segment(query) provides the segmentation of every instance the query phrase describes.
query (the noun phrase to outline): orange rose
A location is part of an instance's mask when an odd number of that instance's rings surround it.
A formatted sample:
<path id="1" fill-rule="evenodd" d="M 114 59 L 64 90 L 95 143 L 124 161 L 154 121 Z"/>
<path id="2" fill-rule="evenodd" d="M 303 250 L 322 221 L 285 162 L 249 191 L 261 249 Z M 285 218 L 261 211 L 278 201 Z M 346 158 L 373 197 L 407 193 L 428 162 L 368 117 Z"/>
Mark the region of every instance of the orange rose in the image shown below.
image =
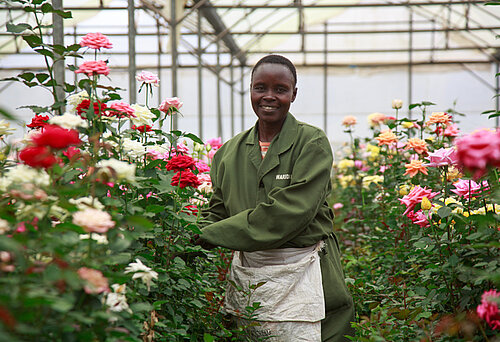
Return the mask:
<path id="1" fill-rule="evenodd" d="M 397 138 L 395 134 L 389 129 L 382 132 L 375 138 L 378 141 L 378 145 L 390 145 L 397 142 Z"/>
<path id="2" fill-rule="evenodd" d="M 405 150 L 412 149 L 417 153 L 419 154 L 428 153 L 427 144 L 424 140 L 418 138 L 411 138 L 406 142 Z"/>
<path id="3" fill-rule="evenodd" d="M 437 124 L 441 123 L 445 125 L 448 125 L 451 121 L 451 116 L 445 112 L 432 112 L 426 125 L 429 126 L 433 124 Z"/>
<path id="4" fill-rule="evenodd" d="M 426 175 L 428 174 L 427 169 L 421 160 L 419 160 L 413 159 L 415 160 L 411 160 L 409 164 L 405 164 L 406 170 L 405 174 L 403 175 L 410 175 L 408 176 L 413 177 L 419 172 L 420 172 Z"/>
<path id="5" fill-rule="evenodd" d="M 356 117 L 352 116 L 346 116 L 343 118 L 342 125 L 347 127 L 356 125 L 357 121 Z"/>

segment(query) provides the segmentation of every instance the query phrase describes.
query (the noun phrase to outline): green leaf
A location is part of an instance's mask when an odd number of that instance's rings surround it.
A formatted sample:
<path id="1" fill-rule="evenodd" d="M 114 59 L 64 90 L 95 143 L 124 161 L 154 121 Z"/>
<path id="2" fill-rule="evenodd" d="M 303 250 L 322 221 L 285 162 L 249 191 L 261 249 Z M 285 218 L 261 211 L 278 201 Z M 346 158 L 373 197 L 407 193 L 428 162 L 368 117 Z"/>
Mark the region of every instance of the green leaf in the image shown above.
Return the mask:
<path id="1" fill-rule="evenodd" d="M 165 207 L 161 205 L 149 205 L 146 207 L 146 211 L 148 212 L 157 213 L 163 212 L 165 211 Z"/>
<path id="2" fill-rule="evenodd" d="M 39 73 L 37 74 L 36 75 L 36 79 L 41 83 L 42 83 L 48 79 L 49 77 L 49 75 L 44 73 Z"/>
<path id="3" fill-rule="evenodd" d="M 205 342 L 211 342 L 215 341 L 215 338 L 211 335 L 207 333 L 204 333 L 203 337 L 204 341 Z"/>
<path id="4" fill-rule="evenodd" d="M 54 11 L 54 9 L 51 4 L 46 2 L 47 3 L 44 3 L 41 7 L 42 14 L 43 13 L 50 13 Z"/>
<path id="5" fill-rule="evenodd" d="M 421 104 L 425 106 L 435 105 L 437 104 L 427 101 L 423 101 Z"/>
<path id="6" fill-rule="evenodd" d="M 23 39 L 31 48 L 35 48 L 43 44 L 43 42 L 41 38 L 39 36 L 35 35 L 26 35 L 22 37 Z"/>
<path id="7" fill-rule="evenodd" d="M 459 262 L 459 259 L 457 255 L 453 254 L 448 260 L 449 264 L 454 267 L 455 266 L 457 266 Z"/>
<path id="8" fill-rule="evenodd" d="M 452 212 L 452 209 L 446 206 L 439 208 L 437 212 L 438 216 L 440 216 L 442 218 L 448 217 Z"/>
<path id="9" fill-rule="evenodd" d="M 18 76 L 18 77 L 23 79 L 27 81 L 32 81 L 35 76 L 35 74 L 31 72 L 26 72 L 24 73 L 23 73 L 19 75 Z"/>
<path id="10" fill-rule="evenodd" d="M 79 44 L 73 44 L 68 46 L 65 48 L 69 51 L 78 51 L 81 47 L 81 45 Z"/>
<path id="11" fill-rule="evenodd" d="M 152 222 L 145 218 L 140 216 L 128 216 L 126 220 L 130 226 L 137 228 L 142 228 L 148 230 L 153 228 L 154 226 Z"/>
<path id="12" fill-rule="evenodd" d="M 20 33 L 26 30 L 31 30 L 32 28 L 30 24 L 24 23 L 17 24 L 7 23 L 6 26 L 8 32 L 15 33 Z"/>
<path id="13" fill-rule="evenodd" d="M 189 134 L 185 134 L 184 136 L 191 139 L 191 140 L 200 144 L 204 144 L 204 142 L 197 136 L 191 133 L 187 133 Z"/>
<path id="14" fill-rule="evenodd" d="M 67 19 L 72 18 L 72 15 L 71 11 L 55 10 L 53 10 L 53 14 L 54 13 L 58 15 L 64 19 Z"/>
<path id="15" fill-rule="evenodd" d="M 40 54 L 46 56 L 53 58 L 54 58 L 54 53 L 51 51 L 44 48 L 40 48 L 42 49 L 37 49 L 33 50 Z"/>

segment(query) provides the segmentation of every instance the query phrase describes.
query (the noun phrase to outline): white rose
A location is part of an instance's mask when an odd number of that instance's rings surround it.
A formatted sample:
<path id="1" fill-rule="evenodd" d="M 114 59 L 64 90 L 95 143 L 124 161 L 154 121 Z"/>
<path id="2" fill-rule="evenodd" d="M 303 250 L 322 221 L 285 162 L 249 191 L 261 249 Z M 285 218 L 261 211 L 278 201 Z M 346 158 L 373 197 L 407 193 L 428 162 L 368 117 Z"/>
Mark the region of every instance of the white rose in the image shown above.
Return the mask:
<path id="1" fill-rule="evenodd" d="M 80 116 L 71 114 L 67 112 L 62 115 L 50 118 L 48 122 L 51 124 L 59 125 L 60 126 L 67 129 L 74 129 L 78 127 L 86 128 L 88 125 L 87 121 L 81 118 Z"/>
<path id="2" fill-rule="evenodd" d="M 85 99 L 89 99 L 89 97 L 88 93 L 84 90 L 76 94 L 70 95 L 67 99 L 67 103 L 75 108 Z"/>
<path id="3" fill-rule="evenodd" d="M 9 183 L 31 183 L 40 186 L 49 186 L 50 182 L 50 178 L 48 174 L 43 170 L 39 170 L 35 169 L 23 164 L 19 164 L 9 169 L 8 169 L 5 175 Z"/>
<path id="4" fill-rule="evenodd" d="M 134 125 L 138 126 L 147 125 L 152 126 L 153 124 L 152 119 L 154 119 L 155 115 L 146 107 L 138 104 L 134 104 L 130 106 L 136 111 L 134 113 L 135 117 L 131 117 L 131 121 L 132 121 Z"/>
<path id="5" fill-rule="evenodd" d="M 136 164 L 130 164 L 127 162 L 121 161 L 114 159 L 110 159 L 106 160 L 101 160 L 95 165 L 100 168 L 99 173 L 102 173 L 112 177 L 113 175 L 110 169 L 115 171 L 117 180 L 125 180 L 131 182 L 135 181 L 135 176 Z"/>
<path id="6" fill-rule="evenodd" d="M 102 210 L 104 209 L 104 205 L 100 203 L 100 201 L 96 198 L 90 197 L 92 196 L 86 196 L 88 197 L 83 197 L 76 199 L 69 199 L 69 202 L 74 205 L 77 206 L 78 210 L 83 210 L 90 207 L 91 208 Z"/>
<path id="7" fill-rule="evenodd" d="M 137 159 L 143 157 L 146 153 L 146 149 L 143 144 L 139 142 L 128 138 L 124 138 L 122 142 L 122 148 L 125 153 L 129 156 L 134 159 Z"/>
<path id="8" fill-rule="evenodd" d="M 9 224 L 8 221 L 4 220 L 5 219 L 0 219 L 0 234 L 4 234 L 10 230 Z"/>
<path id="9" fill-rule="evenodd" d="M 401 109 L 403 104 L 403 101 L 400 99 L 394 99 L 392 102 L 392 108 L 395 109 Z"/>
<path id="10" fill-rule="evenodd" d="M 10 128 L 10 123 L 4 120 L 0 120 L 0 136 L 6 135 L 10 135 L 14 133 L 11 133 L 15 131 L 15 129 Z"/>

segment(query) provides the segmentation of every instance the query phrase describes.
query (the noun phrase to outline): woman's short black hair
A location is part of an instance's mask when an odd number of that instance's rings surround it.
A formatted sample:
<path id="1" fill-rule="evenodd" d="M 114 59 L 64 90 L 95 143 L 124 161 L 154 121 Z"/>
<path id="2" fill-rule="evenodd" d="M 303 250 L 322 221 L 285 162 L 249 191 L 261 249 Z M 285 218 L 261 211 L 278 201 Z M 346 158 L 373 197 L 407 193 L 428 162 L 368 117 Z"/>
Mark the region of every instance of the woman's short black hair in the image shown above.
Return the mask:
<path id="1" fill-rule="evenodd" d="M 273 55 L 268 55 L 260 59 L 255 65 L 252 70 L 251 74 L 252 80 L 255 70 L 262 64 L 279 64 L 283 65 L 289 69 L 293 76 L 294 80 L 294 87 L 296 86 L 297 80 L 297 74 L 296 69 L 294 65 L 290 60 L 283 56 L 279 55 L 271 54 Z"/>

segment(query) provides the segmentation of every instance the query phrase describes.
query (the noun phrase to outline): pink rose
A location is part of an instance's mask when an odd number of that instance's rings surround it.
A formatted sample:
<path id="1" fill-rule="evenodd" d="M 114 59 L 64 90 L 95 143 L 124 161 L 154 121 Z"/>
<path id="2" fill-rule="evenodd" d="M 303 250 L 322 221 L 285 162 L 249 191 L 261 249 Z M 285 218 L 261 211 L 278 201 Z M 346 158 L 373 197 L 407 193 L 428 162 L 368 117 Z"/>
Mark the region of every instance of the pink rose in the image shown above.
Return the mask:
<path id="1" fill-rule="evenodd" d="M 209 174 L 203 173 L 199 173 L 198 175 L 197 173 L 198 180 L 202 183 L 212 183 L 211 179 Z"/>
<path id="2" fill-rule="evenodd" d="M 179 98 L 175 97 L 171 98 L 168 98 L 163 101 L 158 108 L 161 111 L 168 114 L 169 113 L 169 109 L 173 108 L 177 111 L 182 107 L 183 103 L 181 102 Z"/>
<path id="3" fill-rule="evenodd" d="M 473 173 L 474 178 L 479 178 L 487 172 L 487 167 L 500 167 L 500 131 L 493 132 L 493 131 L 487 129 L 483 129 L 456 140 L 458 163 Z"/>
<path id="4" fill-rule="evenodd" d="M 195 166 L 198 170 L 200 174 L 198 174 L 199 177 L 201 173 L 208 172 L 210 171 L 210 168 L 205 162 L 201 161 L 196 161 Z"/>
<path id="5" fill-rule="evenodd" d="M 90 77 L 94 75 L 109 75 L 110 70 L 105 61 L 86 61 L 80 65 L 78 70 L 75 71 L 75 73 L 83 73 Z"/>
<path id="6" fill-rule="evenodd" d="M 160 81 L 157 75 L 147 71 L 143 71 L 137 75 L 136 76 L 136 80 L 147 84 L 151 84 L 157 87 L 159 86 L 159 81 Z"/>
<path id="7" fill-rule="evenodd" d="M 428 154 L 426 158 L 431 162 L 425 165 L 431 167 L 436 167 L 450 165 L 454 165 L 457 163 L 457 159 L 456 152 L 454 148 L 442 148 Z"/>
<path id="8" fill-rule="evenodd" d="M 445 127 L 447 128 L 444 131 L 443 135 L 446 136 L 459 136 L 457 135 L 461 132 L 460 131 L 458 128 L 457 124 L 451 124 Z"/>
<path id="9" fill-rule="evenodd" d="M 481 189 L 484 190 L 488 190 L 489 186 L 487 181 L 483 181 L 483 182 L 479 184 L 472 180 L 466 180 L 460 179 L 454 183 L 455 189 L 451 189 L 450 191 L 456 194 L 461 197 L 468 198 L 472 195 L 481 193 Z"/>
<path id="10" fill-rule="evenodd" d="M 86 232 L 106 233 L 109 229 L 115 226 L 115 223 L 107 212 L 92 208 L 87 208 L 73 214 L 73 223 L 82 227 L 83 227 Z"/>
<path id="11" fill-rule="evenodd" d="M 84 285 L 84 289 L 86 293 L 91 294 L 96 294 L 104 292 L 110 292 L 107 278 L 103 276 L 102 272 L 97 270 L 85 267 L 81 267 L 77 272 L 80 278 L 86 281 L 86 285 Z"/>
<path id="12" fill-rule="evenodd" d="M 214 150 L 217 150 L 223 145 L 221 137 L 216 137 L 218 138 L 212 138 L 207 140 L 206 144 L 212 146 L 210 147 Z"/>
<path id="13" fill-rule="evenodd" d="M 427 227 L 430 226 L 429 222 L 422 210 L 416 211 L 418 212 L 409 211 L 406 215 L 413 223 L 418 225 L 423 228 L 423 227 Z"/>
<path id="14" fill-rule="evenodd" d="M 345 206 L 341 203 L 335 203 L 334 205 L 333 203 L 333 208 L 334 210 L 338 210 L 344 207 Z"/>
<path id="15" fill-rule="evenodd" d="M 491 290 L 483 293 L 481 299 L 481 303 L 476 309 L 478 316 L 486 321 L 490 327 L 494 330 L 500 330 L 500 313 L 499 308 L 497 302 L 500 296 L 500 292 L 495 290 Z"/>
<path id="16" fill-rule="evenodd" d="M 406 215 L 419 203 L 421 203 L 423 197 L 427 197 L 429 200 L 439 194 L 439 192 L 432 192 L 432 189 L 427 189 L 427 187 L 423 188 L 417 185 L 406 195 L 402 199 L 398 199 L 401 203 L 405 205 L 407 208 L 403 214 Z"/>
<path id="17" fill-rule="evenodd" d="M 88 47 L 93 49 L 97 49 L 104 48 L 111 49 L 112 45 L 109 40 L 106 36 L 98 32 L 96 33 L 89 33 L 84 36 L 80 42 L 80 46 L 84 47 Z"/>
<path id="18" fill-rule="evenodd" d="M 134 113 L 135 113 L 135 111 L 130 105 L 125 102 L 121 101 L 113 103 L 107 108 L 114 109 L 110 111 L 108 110 L 107 112 L 108 116 L 112 116 L 122 118 L 126 117 L 128 118 L 132 117 L 136 117 Z"/>

